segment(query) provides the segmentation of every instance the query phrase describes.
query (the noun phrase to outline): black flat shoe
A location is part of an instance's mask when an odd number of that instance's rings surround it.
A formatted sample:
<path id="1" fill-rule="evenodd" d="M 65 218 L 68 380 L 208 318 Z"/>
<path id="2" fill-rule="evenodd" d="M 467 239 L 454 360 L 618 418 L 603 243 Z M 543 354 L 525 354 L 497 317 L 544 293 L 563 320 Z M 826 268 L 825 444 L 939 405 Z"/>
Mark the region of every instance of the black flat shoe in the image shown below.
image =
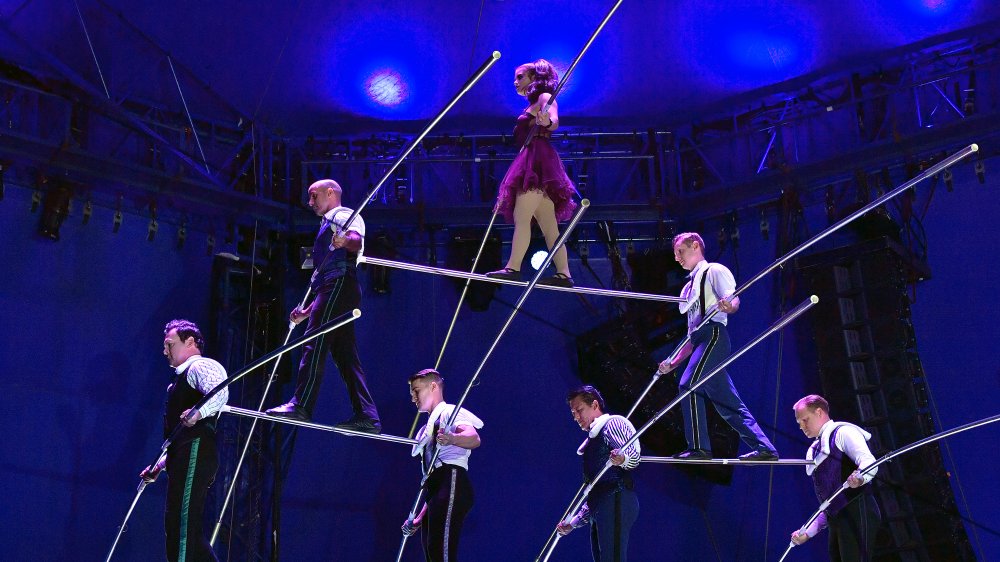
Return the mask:
<path id="1" fill-rule="evenodd" d="M 772 461 L 780 459 L 778 455 L 775 451 L 766 451 L 758 450 L 738 456 L 739 460 L 764 461 Z"/>
<path id="2" fill-rule="evenodd" d="M 685 460 L 708 460 L 712 459 L 712 455 L 710 452 L 703 449 L 690 449 L 674 455 L 671 458 Z"/>
<path id="3" fill-rule="evenodd" d="M 571 288 L 575 286 L 575 284 L 572 278 L 562 273 L 557 273 L 552 276 L 544 278 L 539 280 L 538 283 L 544 285 Z"/>
<path id="4" fill-rule="evenodd" d="M 496 279 L 517 281 L 521 279 L 520 271 L 507 267 L 502 269 L 486 273 L 485 275 L 490 278 Z"/>
<path id="5" fill-rule="evenodd" d="M 265 414 L 276 417 L 280 417 L 298 420 L 301 421 L 309 421 L 310 417 L 304 409 L 294 402 L 288 402 L 288 403 L 266 410 Z"/>
<path id="6" fill-rule="evenodd" d="M 343 422 L 339 423 L 334 426 L 335 428 L 374 434 L 381 434 L 381 422 L 364 417 L 360 417 L 358 418 L 352 418 Z"/>

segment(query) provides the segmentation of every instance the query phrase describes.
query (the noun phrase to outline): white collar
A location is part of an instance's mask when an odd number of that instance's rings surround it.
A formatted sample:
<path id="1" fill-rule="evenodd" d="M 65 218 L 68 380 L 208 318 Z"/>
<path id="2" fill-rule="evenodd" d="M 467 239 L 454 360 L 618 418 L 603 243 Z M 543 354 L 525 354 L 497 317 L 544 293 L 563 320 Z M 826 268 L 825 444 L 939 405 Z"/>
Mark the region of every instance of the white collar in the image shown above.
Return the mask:
<path id="1" fill-rule="evenodd" d="M 709 264 L 705 258 L 698 262 L 692 270 L 689 276 L 692 281 L 696 278 L 698 273 L 702 271 L 703 269 L 707 269 Z"/>
<path id="2" fill-rule="evenodd" d="M 344 210 L 350 210 L 343 206 L 337 206 L 329 211 L 323 215 L 323 219 L 327 221 L 332 223 L 335 216 L 339 213 Z"/>
<path id="3" fill-rule="evenodd" d="M 450 405 L 443 400 L 428 414 L 428 419 L 426 424 L 428 428 L 432 428 L 434 424 L 438 422 L 439 418 L 443 415 L 445 409 Z"/>
<path id="4" fill-rule="evenodd" d="M 600 434 L 605 424 L 610 420 L 611 414 L 604 413 L 593 421 L 590 428 L 588 434 L 590 438 L 594 438 Z"/>
<path id="5" fill-rule="evenodd" d="M 185 371 L 191 364 L 197 360 L 202 359 L 202 356 L 199 354 L 195 354 L 190 357 L 184 362 L 180 365 L 175 368 L 175 373 L 179 374 Z"/>

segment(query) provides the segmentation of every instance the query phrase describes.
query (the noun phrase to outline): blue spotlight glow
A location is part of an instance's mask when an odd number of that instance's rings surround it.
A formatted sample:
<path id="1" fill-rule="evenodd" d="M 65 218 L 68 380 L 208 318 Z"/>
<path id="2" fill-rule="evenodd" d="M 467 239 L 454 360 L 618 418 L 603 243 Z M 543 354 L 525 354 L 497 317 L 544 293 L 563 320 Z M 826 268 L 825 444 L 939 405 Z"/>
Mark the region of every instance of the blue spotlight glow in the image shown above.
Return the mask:
<path id="1" fill-rule="evenodd" d="M 384 107 L 397 107 L 409 97 L 408 86 L 399 72 L 391 69 L 379 69 L 374 72 L 365 80 L 364 87 L 369 98 L 377 104 Z"/>

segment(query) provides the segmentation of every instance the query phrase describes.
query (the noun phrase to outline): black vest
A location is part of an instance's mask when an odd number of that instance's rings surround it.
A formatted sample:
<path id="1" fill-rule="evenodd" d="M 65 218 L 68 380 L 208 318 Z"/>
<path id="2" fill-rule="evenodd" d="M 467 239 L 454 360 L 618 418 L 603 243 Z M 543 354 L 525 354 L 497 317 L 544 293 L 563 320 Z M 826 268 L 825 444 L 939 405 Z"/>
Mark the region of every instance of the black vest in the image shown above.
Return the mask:
<path id="1" fill-rule="evenodd" d="M 583 451 L 583 474 L 585 482 L 591 483 L 607 462 L 613 449 L 608 443 L 604 436 L 606 424 L 599 436 L 589 439 Z M 617 466 L 611 466 L 609 470 L 603 475 L 600 481 L 592 490 L 590 495 L 594 497 L 618 491 L 624 488 L 632 489 L 633 485 L 632 477 L 629 471 Z"/>
<path id="2" fill-rule="evenodd" d="M 346 248 L 338 248 L 331 251 L 330 247 L 334 230 L 334 225 L 330 223 L 320 229 L 314 242 L 312 257 L 315 270 L 311 283 L 311 290 L 315 293 L 329 292 L 337 280 L 349 273 L 354 273 L 358 254 L 346 251 Z"/>
<path id="3" fill-rule="evenodd" d="M 831 432 L 829 440 L 831 452 L 813 472 L 812 477 L 817 498 L 821 503 L 831 496 L 847 479 L 858 467 L 852 460 L 836 447 L 835 441 L 837 432 L 842 426 L 838 426 Z M 826 511 L 829 517 L 834 516 L 849 503 L 861 495 L 870 492 L 870 485 L 859 488 L 849 488 L 832 502 Z"/>
<path id="4" fill-rule="evenodd" d="M 168 387 L 164 410 L 164 439 L 168 439 L 171 433 L 181 422 L 180 417 L 184 411 L 192 407 L 206 396 L 190 385 L 187 380 L 187 373 L 190 367 L 176 376 L 173 383 Z M 201 437 L 214 437 L 216 428 L 217 416 L 212 416 L 206 419 L 201 419 L 193 427 L 183 427 L 171 445 L 180 445 Z"/>

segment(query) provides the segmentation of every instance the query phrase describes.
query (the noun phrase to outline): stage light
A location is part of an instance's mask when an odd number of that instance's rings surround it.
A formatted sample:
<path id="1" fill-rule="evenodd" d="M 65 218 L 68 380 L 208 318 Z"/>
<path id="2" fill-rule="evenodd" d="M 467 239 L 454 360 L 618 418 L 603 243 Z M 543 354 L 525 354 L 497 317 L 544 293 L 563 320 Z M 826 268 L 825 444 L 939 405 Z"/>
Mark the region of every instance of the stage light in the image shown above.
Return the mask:
<path id="1" fill-rule="evenodd" d="M 769 222 L 766 216 L 764 211 L 761 211 L 760 226 L 760 232 L 764 241 L 769 240 L 769 231 L 770 227 Z"/>
<path id="2" fill-rule="evenodd" d="M 398 71 L 390 69 L 378 69 L 365 80 L 365 91 L 371 100 L 382 107 L 396 107 L 405 101 L 409 96 L 407 85 Z"/>
<path id="3" fill-rule="evenodd" d="M 82 224 L 87 225 L 93 213 L 93 205 L 92 201 L 88 200 L 85 204 L 83 209 L 82 216 Z"/>
<path id="4" fill-rule="evenodd" d="M 953 172 L 949 169 L 945 169 L 942 175 L 943 180 L 947 191 L 952 193 L 953 189 Z"/>
<path id="5" fill-rule="evenodd" d="M 30 211 L 35 214 L 41 204 L 42 200 L 42 192 L 36 189 L 32 195 Z"/>
<path id="6" fill-rule="evenodd" d="M 54 241 L 58 241 L 60 238 L 59 230 L 62 224 L 69 212 L 70 201 L 72 196 L 71 190 L 65 185 L 59 185 L 48 192 L 43 200 L 41 218 L 39 226 L 39 230 L 42 235 Z"/>
<path id="7" fill-rule="evenodd" d="M 4 197 L 5 191 L 5 185 L 4 178 L 5 166 L 0 162 L 0 201 L 2 201 Z"/>
<path id="8" fill-rule="evenodd" d="M 548 251 L 538 250 L 531 256 L 530 261 L 531 266 L 536 270 L 539 270 L 548 255 Z"/>
<path id="9" fill-rule="evenodd" d="M 209 234 L 206 239 L 206 256 L 213 256 L 216 244 L 214 234 Z"/>

